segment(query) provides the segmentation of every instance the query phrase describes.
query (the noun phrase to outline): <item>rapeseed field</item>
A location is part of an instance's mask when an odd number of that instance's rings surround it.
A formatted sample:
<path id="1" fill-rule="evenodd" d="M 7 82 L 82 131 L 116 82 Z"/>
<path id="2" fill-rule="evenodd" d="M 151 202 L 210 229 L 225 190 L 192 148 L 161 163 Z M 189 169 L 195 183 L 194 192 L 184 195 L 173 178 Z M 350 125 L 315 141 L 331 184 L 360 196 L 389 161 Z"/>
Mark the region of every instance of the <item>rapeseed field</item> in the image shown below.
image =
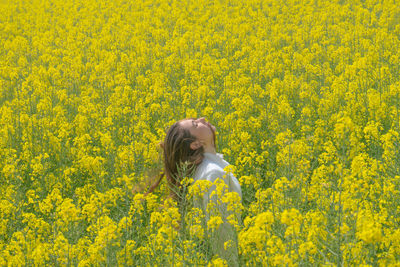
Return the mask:
<path id="1" fill-rule="evenodd" d="M 217 127 L 217 150 L 222 153 L 242 186 L 243 200 L 240 206 L 236 195 L 225 194 L 221 199 L 233 210 L 241 211 L 241 219 L 234 222 L 238 234 L 239 266 L 388 266 L 400 266 L 400 130 L 399 126 L 400 86 L 400 10 L 398 0 L 245 0 L 202 0 L 196 1 L 168 0 L 2 0 L 0 7 L 0 266 L 7 266 L 224 266 L 226 261 L 210 253 L 206 242 L 211 233 L 200 224 L 203 214 L 194 207 L 183 216 L 176 204 L 166 199 L 167 186 L 164 180 L 153 194 L 144 195 L 148 179 L 163 166 L 158 143 L 164 139 L 167 128 L 179 119 L 204 116 Z M 211 230 L 221 224 L 221 218 L 213 217 L 207 225 Z M 195 195 L 211 185 L 202 184 L 188 193 Z M 178 227 L 181 221 L 186 221 L 186 229 Z"/>

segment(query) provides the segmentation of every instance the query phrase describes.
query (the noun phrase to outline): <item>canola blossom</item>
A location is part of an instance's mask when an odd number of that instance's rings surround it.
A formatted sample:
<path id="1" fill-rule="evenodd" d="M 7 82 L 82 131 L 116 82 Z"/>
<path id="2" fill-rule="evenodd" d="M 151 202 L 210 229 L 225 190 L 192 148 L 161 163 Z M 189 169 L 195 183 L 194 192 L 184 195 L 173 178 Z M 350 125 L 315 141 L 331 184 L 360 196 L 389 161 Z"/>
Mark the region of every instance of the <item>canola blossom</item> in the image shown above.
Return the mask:
<path id="1" fill-rule="evenodd" d="M 237 245 L 239 266 L 332 266 L 400 266 L 400 122 L 400 9 L 397 1 L 391 0 L 301 0 L 218 0 L 214 1 L 114 0 L 3 0 L 0 7 L 0 266 L 227 266 L 228 260 L 213 254 L 208 241 L 223 223 L 231 224 L 237 232 L 237 239 L 224 242 L 224 249 Z M 166 180 L 150 195 L 136 189 L 140 183 L 146 185 L 149 174 L 163 165 L 158 143 L 164 139 L 167 128 L 180 118 L 204 116 L 216 126 L 218 151 L 233 165 L 228 168 L 239 179 L 243 194 L 242 205 L 237 195 L 220 190 L 218 200 L 232 213 L 226 219 L 214 214 L 206 224 L 204 211 L 190 205 L 190 198 L 221 185 L 204 182 L 188 183 L 187 202 L 181 206 L 165 197 L 168 190 Z"/>

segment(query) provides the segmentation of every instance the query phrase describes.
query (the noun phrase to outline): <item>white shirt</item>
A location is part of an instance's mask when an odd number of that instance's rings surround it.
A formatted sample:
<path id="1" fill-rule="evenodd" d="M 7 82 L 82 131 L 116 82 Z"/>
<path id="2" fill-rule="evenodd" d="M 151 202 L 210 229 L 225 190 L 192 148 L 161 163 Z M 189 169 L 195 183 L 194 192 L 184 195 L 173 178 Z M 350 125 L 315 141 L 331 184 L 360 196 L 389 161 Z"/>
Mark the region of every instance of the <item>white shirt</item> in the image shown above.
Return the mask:
<path id="1" fill-rule="evenodd" d="M 236 177 L 229 173 L 227 176 L 224 170 L 225 166 L 231 165 L 223 159 L 223 155 L 219 153 L 214 154 L 206 152 L 203 154 L 204 158 L 201 164 L 198 166 L 194 175 L 194 181 L 201 180 L 210 180 L 208 181 L 213 182 L 218 178 L 224 179 L 225 182 L 228 186 L 229 192 L 237 192 L 242 199 L 242 193 L 240 185 Z"/>
<path id="2" fill-rule="evenodd" d="M 223 179 L 228 188 L 228 192 L 237 192 L 242 200 L 242 193 L 240 185 L 236 177 L 232 173 L 228 173 L 223 169 L 230 164 L 223 159 L 223 155 L 218 153 L 215 154 L 204 152 L 204 158 L 201 164 L 199 164 L 195 172 L 194 177 L 195 182 L 199 180 L 206 180 L 213 182 L 218 178 Z M 238 266 L 237 237 L 236 232 L 233 226 L 227 222 L 224 222 L 218 229 L 211 239 L 211 246 L 214 254 L 218 254 L 222 258 L 227 260 L 229 266 Z M 208 214 L 205 212 L 207 206 L 210 201 L 210 196 L 213 190 L 216 190 L 214 185 L 210 190 L 203 195 L 201 207 L 205 213 L 207 222 L 212 214 Z M 224 243 L 229 240 L 232 240 L 235 245 L 226 250 L 224 248 Z M 226 221 L 227 211 L 223 210 L 222 213 L 224 217 L 223 220 Z M 224 206 L 220 209 L 226 209 Z M 199 206 L 198 202 L 197 206 Z"/>

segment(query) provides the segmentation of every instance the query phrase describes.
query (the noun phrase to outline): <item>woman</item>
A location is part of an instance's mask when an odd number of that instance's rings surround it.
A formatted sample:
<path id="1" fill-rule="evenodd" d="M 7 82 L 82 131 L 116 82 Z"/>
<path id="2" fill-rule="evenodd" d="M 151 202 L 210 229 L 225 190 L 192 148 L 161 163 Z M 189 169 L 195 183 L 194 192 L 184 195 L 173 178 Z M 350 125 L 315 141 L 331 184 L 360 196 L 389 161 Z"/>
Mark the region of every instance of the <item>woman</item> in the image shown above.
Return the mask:
<path id="1" fill-rule="evenodd" d="M 193 177 L 195 181 L 202 180 L 206 180 L 213 182 L 218 178 L 223 179 L 229 191 L 238 193 L 241 199 L 242 195 L 241 188 L 237 179 L 230 173 L 225 173 L 224 168 L 230 164 L 224 160 L 221 154 L 216 152 L 215 131 L 217 129 L 203 118 L 196 119 L 191 118 L 178 121 L 171 126 L 168 131 L 164 142 L 160 145 L 163 149 L 164 163 L 164 173 L 167 179 L 170 191 L 170 196 L 180 203 L 185 201 L 184 197 L 186 188 L 181 185 L 181 180 L 185 177 Z M 213 232 L 211 239 L 211 248 L 214 254 L 217 254 L 228 262 L 229 266 L 238 266 L 238 259 L 237 246 L 228 246 L 225 250 L 224 243 L 229 240 L 237 244 L 235 231 L 233 226 L 227 222 L 225 217 L 224 222 L 217 230 Z M 202 200 L 198 204 L 205 213 L 206 221 L 213 215 L 206 212 L 208 204 L 212 202 L 217 203 L 215 197 L 211 197 L 215 186 L 202 196 Z M 161 180 L 162 176 L 149 190 L 151 193 Z M 226 210 L 221 206 L 223 217 L 227 214 Z"/>

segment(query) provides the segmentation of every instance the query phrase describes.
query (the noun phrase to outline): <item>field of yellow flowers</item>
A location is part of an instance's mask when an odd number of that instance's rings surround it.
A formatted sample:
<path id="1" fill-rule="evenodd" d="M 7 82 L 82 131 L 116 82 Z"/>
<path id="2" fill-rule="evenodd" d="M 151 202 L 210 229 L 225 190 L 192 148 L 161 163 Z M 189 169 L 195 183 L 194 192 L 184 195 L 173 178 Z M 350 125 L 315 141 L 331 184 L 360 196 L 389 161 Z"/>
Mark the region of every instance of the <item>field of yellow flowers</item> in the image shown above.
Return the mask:
<path id="1" fill-rule="evenodd" d="M 202 216 L 196 208 L 189 209 L 184 219 L 174 203 L 164 202 L 166 189 L 165 181 L 153 194 L 146 195 L 134 189 L 153 171 L 162 167 L 158 143 L 164 139 L 167 127 L 180 118 L 204 116 L 218 128 L 217 148 L 232 165 L 243 189 L 243 207 L 229 197 L 226 201 L 242 211 L 242 223 L 236 225 L 239 245 L 239 264 L 243 266 L 342 265 L 400 265 L 400 129 L 399 124 L 400 90 L 400 9 L 396 0 L 215 0 L 188 1 L 178 0 L 31 0 L 3 0 L 0 6 L 0 266 L 50 266 L 223 265 L 223 259 L 209 253 L 206 243 L 208 232 L 198 223 Z M 188 227 L 185 232 L 177 226 L 182 219 Z"/>

